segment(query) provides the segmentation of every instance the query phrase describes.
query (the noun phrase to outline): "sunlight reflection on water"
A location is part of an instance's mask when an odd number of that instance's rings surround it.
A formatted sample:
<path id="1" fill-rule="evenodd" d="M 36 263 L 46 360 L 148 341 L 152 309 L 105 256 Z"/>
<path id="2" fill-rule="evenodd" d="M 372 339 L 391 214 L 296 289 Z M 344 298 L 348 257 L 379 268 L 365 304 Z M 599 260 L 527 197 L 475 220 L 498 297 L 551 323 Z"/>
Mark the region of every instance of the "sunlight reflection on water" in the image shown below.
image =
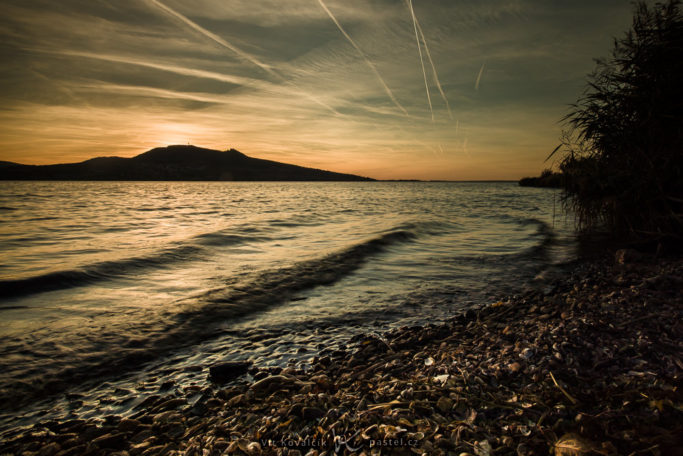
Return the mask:
<path id="1" fill-rule="evenodd" d="M 372 183 L 46 182 L 7 182 L 0 191 L 0 217 L 0 313 L 0 363 L 9 367 L 0 374 L 0 386 L 11 394 L 15 384 L 69 373 L 76 380 L 96 374 L 141 349 L 161 360 L 173 355 L 178 368 L 228 352 L 235 358 L 279 364 L 286 362 L 316 327 L 326 327 L 328 344 L 368 328 L 442 319 L 467 306 L 512 291 L 558 257 L 571 257 L 570 231 L 561 217 L 553 222 L 553 193 L 545 189 L 520 188 L 514 183 Z M 259 347 L 239 336 L 252 330 L 280 335 L 278 344 Z"/>

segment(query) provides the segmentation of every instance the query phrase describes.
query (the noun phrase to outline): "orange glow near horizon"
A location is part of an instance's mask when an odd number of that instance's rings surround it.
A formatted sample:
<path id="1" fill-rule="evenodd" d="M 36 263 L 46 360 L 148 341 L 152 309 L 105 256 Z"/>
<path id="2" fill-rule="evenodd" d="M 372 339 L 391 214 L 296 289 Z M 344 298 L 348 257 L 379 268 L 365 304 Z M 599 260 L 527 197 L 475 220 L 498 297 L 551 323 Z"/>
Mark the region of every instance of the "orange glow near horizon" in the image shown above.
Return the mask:
<path id="1" fill-rule="evenodd" d="M 85 5 L 68 0 L 39 9 L 11 0 L 5 9 L 0 43 L 8 63 L 1 78 L 3 107 L 0 111 L 0 160 L 29 164 L 73 163 L 100 156 L 132 157 L 150 149 L 171 144 L 188 144 L 221 150 L 234 148 L 254 157 L 382 179 L 515 180 L 552 165 L 542 161 L 557 144 L 561 128 L 558 122 L 581 90 L 586 73 L 630 16 L 630 7 L 592 5 L 570 10 L 544 5 L 526 5 L 500 0 L 493 9 L 479 5 L 414 4 L 414 15 L 403 3 L 387 4 L 327 0 L 323 9 L 317 2 L 294 0 L 276 11 L 268 1 L 237 0 L 228 8 L 217 0 L 154 2 L 118 6 L 116 10 L 96 3 Z M 590 16 L 595 23 L 581 25 L 581 19 Z"/>

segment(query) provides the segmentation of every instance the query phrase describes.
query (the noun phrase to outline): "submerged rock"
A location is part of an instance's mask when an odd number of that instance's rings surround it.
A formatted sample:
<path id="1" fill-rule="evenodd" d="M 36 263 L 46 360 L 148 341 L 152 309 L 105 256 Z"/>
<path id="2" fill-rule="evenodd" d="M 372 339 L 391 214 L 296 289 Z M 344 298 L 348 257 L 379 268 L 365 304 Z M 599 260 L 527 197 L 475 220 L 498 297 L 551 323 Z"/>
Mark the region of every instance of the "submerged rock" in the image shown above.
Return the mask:
<path id="1" fill-rule="evenodd" d="M 620 265 L 629 264 L 635 263 L 641 261 L 644 257 L 644 255 L 636 250 L 632 249 L 618 249 L 615 254 L 615 262 Z"/>
<path id="2" fill-rule="evenodd" d="M 247 373 L 252 364 L 251 362 L 245 361 L 241 361 L 237 362 L 225 362 L 211 366 L 209 370 L 209 377 L 211 381 L 218 383 L 225 383 Z"/>

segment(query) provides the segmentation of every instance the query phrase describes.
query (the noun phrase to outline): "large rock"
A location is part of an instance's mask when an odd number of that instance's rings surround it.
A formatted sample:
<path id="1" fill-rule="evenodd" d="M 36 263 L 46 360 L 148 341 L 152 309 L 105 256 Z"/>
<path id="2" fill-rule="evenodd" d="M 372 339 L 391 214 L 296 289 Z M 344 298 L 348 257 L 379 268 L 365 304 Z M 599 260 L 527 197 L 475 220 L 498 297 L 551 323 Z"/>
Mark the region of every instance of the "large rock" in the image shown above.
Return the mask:
<path id="1" fill-rule="evenodd" d="M 643 254 L 634 249 L 630 249 L 626 248 L 617 250 L 615 254 L 615 262 L 620 265 L 628 264 L 637 263 L 643 260 Z"/>
<path id="2" fill-rule="evenodd" d="M 124 449 L 127 445 L 126 439 L 124 433 L 111 433 L 100 436 L 92 441 L 96 446 L 102 449 L 110 449 L 119 450 Z"/>
<path id="3" fill-rule="evenodd" d="M 209 375 L 209 379 L 217 383 L 224 383 L 234 379 L 246 373 L 252 364 L 251 362 L 238 361 L 240 362 L 227 362 L 216 364 L 210 367 Z"/>

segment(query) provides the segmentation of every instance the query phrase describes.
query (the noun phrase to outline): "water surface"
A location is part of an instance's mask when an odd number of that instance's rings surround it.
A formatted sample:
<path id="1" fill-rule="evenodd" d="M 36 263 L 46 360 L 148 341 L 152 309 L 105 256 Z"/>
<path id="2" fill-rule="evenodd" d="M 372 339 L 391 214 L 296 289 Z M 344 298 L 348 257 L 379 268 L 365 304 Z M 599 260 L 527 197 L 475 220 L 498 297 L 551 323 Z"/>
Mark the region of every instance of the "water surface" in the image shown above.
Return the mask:
<path id="1" fill-rule="evenodd" d="M 518 291 L 547 267 L 571 257 L 571 242 L 564 218 L 556 215 L 554 191 L 519 187 L 514 183 L 467 183 L 371 182 L 364 183 L 102 182 L 4 182 L 0 192 L 0 382 L 0 421 L 7 428 L 18 424 L 17 407 L 30 419 L 39 415 L 87 417 L 105 413 L 125 413 L 139 401 L 144 390 L 156 391 L 158 382 L 172 378 L 178 386 L 205 382 L 207 365 L 220 360 L 251 360 L 258 366 L 282 365 L 344 346 L 352 335 L 404 325 L 439 321 L 466 309 Z M 137 391 L 125 400 L 111 401 L 114 390 Z"/>

